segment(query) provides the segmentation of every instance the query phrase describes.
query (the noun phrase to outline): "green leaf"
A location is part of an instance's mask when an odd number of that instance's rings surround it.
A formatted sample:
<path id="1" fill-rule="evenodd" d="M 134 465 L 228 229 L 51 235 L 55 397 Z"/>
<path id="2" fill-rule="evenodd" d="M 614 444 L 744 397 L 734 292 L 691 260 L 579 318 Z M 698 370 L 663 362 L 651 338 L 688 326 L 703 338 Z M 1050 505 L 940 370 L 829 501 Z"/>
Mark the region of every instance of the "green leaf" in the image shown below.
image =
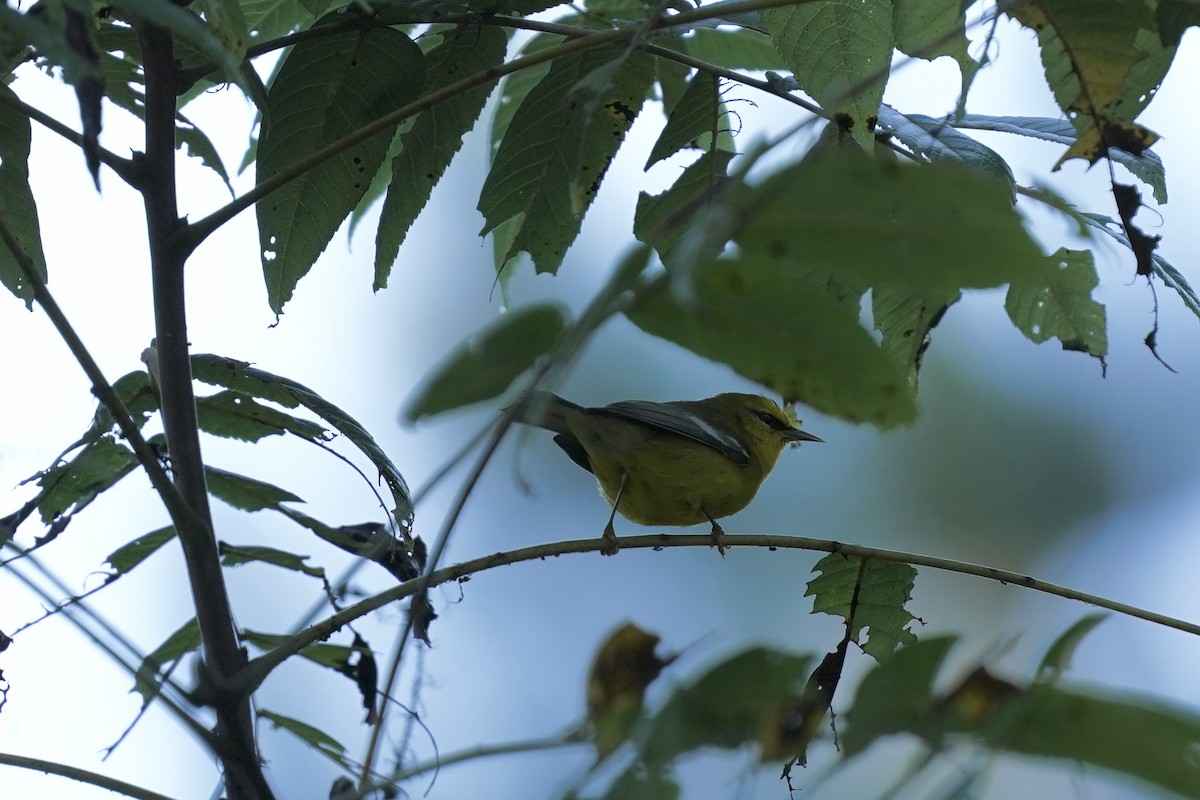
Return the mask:
<path id="1" fill-rule="evenodd" d="M 242 0 L 242 10 L 247 28 L 255 41 L 263 41 L 275 38 L 299 28 L 310 25 L 316 16 L 307 11 L 298 0 Z"/>
<path id="2" fill-rule="evenodd" d="M 410 422 L 497 396 L 507 389 L 517 377 L 533 366 L 537 358 L 551 351 L 558 342 L 566 326 L 567 314 L 559 305 L 539 304 L 508 312 L 460 346 L 437 367 L 405 409 L 404 415 Z"/>
<path id="3" fill-rule="evenodd" d="M 257 402 L 250 396 L 234 391 L 226 391 L 205 397 L 199 397 L 196 401 L 199 428 L 210 434 L 252 442 L 256 442 L 268 436 L 290 432 L 312 441 L 325 440 L 329 433 L 320 425 L 285 413 Z"/>
<path id="4" fill-rule="evenodd" d="M 1174 48 L 1164 48 L 1156 32 L 1153 3 L 1148 0 L 1039 0 L 1014 7 L 1007 13 L 1037 32 L 1047 80 L 1059 105 L 1074 125 L 1078 137 L 1054 168 L 1071 158 L 1080 158 L 1094 164 L 1114 146 L 1138 155 L 1156 141 L 1157 135 L 1132 121 L 1152 98 L 1170 66 Z"/>
<path id="5" fill-rule="evenodd" d="M 150 654 L 145 657 L 136 672 L 134 690 L 141 694 L 147 704 L 159 692 L 160 676 L 166 676 L 164 668 L 175 663 L 185 655 L 198 650 L 203 643 L 198 622 L 194 616 L 174 632 Z"/>
<path id="6" fill-rule="evenodd" d="M 209 493 L 235 508 L 250 512 L 268 509 L 278 510 L 282 502 L 304 502 L 301 498 L 277 486 L 209 466 L 205 468 Z"/>
<path id="7" fill-rule="evenodd" d="M 197 6 L 202 13 L 208 25 L 232 60 L 240 62 L 245 58 L 249 37 L 249 31 L 240 0 L 198 0 Z"/>
<path id="8" fill-rule="evenodd" d="M 1075 129 L 1068 120 L 1034 117 L 995 116 L 969 114 L 953 122 L 954 127 L 1011 133 L 1063 144 L 1072 145 L 1076 140 Z M 1158 155 L 1148 149 L 1136 156 L 1126 151 L 1115 148 L 1109 151 L 1109 157 L 1129 170 L 1132 174 L 1151 188 L 1156 202 L 1167 203 L 1167 191 L 1164 165 Z"/>
<path id="9" fill-rule="evenodd" d="M 1091 631 L 1110 616 L 1108 613 L 1092 613 L 1083 616 L 1060 635 L 1048 649 L 1040 662 L 1037 673 L 1040 682 L 1056 682 L 1067 669 L 1080 643 Z"/>
<path id="10" fill-rule="evenodd" d="M 865 675 L 845 717 L 846 723 L 839 726 L 839 739 L 847 757 L 856 755 L 885 735 L 903 732 L 913 732 L 931 741 L 936 739 L 945 726 L 942 720 L 931 720 L 931 710 L 940 706 L 933 694 L 934 681 L 950 649 L 956 641 L 956 637 L 939 637 L 916 642 L 900 649 Z"/>
<path id="11" fill-rule="evenodd" d="M 916 618 L 904 607 L 911 597 L 917 570 L 905 563 L 871 560 L 837 554 L 822 557 L 813 570 L 822 574 L 808 582 L 805 596 L 813 596 L 813 613 L 826 613 L 846 619 L 853 642 L 860 642 L 861 631 L 866 629 L 867 641 L 862 645 L 864 652 L 881 662 L 893 654 L 897 647 L 915 642 L 917 638 L 907 626 Z"/>
<path id="12" fill-rule="evenodd" d="M 823 412 L 849 420 L 888 427 L 911 422 L 916 414 L 915 393 L 906 386 L 905 371 L 886 357 L 868 331 L 860 325 L 858 305 L 842 302 L 810 275 L 780 261 L 747 253 L 742 258 L 713 261 L 698 267 L 690 277 L 687 294 L 660 291 L 627 312 L 630 319 L 647 332 L 675 342 L 704 357 L 727 364 L 737 372 L 772 389 L 787 399 L 797 399 Z"/>
<path id="13" fill-rule="evenodd" d="M 893 20 L 896 48 L 908 55 L 932 61 L 941 56 L 950 56 L 958 62 L 963 80 L 963 96 L 980 66 L 968 53 L 968 41 L 965 31 L 965 7 L 962 0 L 896 0 L 893 9 Z"/>
<path id="14" fill-rule="evenodd" d="M 655 43 L 685 52 L 691 56 L 729 69 L 744 70 L 776 70 L 785 68 L 785 63 L 769 36 L 761 32 L 744 28 L 698 28 L 680 39 L 670 36 L 656 37 Z"/>
<path id="15" fill-rule="evenodd" d="M 115 571 L 111 578 L 126 574 L 176 536 L 176 532 L 173 526 L 166 526 L 137 538 L 112 552 L 105 560 Z"/>
<path id="16" fill-rule="evenodd" d="M 873 128 L 888 76 L 893 47 L 892 6 L 890 0 L 827 0 L 762 11 L 762 17 L 777 48 L 803 90 L 834 115 L 835 122 L 869 153 L 874 149 Z"/>
<path id="17" fill-rule="evenodd" d="M 368 29 L 344 31 L 295 45 L 284 61 L 270 88 L 258 148 L 258 179 L 260 183 L 416 99 L 424 83 L 423 57 L 418 47 L 403 33 L 383 26 Z M 349 147 L 257 203 L 261 255 L 271 309 L 278 313 L 334 235 L 338 227 L 365 194 L 371 180 L 381 166 L 395 128 L 389 129 Z"/>
<path id="18" fill-rule="evenodd" d="M 1106 314 L 1104 306 L 1092 298 L 1092 291 L 1099 285 L 1092 252 L 1060 249 L 1047 259 L 1054 268 L 1038 277 L 1025 277 L 1014 279 L 1007 294 L 1005 308 L 1014 325 L 1031 341 L 1041 343 L 1052 337 L 1057 338 L 1065 349 L 1080 350 L 1100 359 L 1107 354 Z"/>
<path id="19" fill-rule="evenodd" d="M 1060 758 L 1071 764 L 1091 765 L 1139 780 L 1182 797 L 1194 797 L 1200 782 L 1200 764 L 1191 756 L 1200 737 L 1200 717 L 1177 706 L 1172 708 L 1145 697 L 1070 691 L 1047 685 L 1035 685 L 996 721 L 981 730 L 983 743 L 996 749 L 1043 758 Z"/>
<path id="20" fill-rule="evenodd" d="M 687 233 L 690 225 L 700 210 L 708 208 L 718 191 L 726 186 L 728 166 L 736 154 L 718 149 L 706 151 L 679 176 L 672 187 L 657 195 L 640 192 L 634 215 L 633 233 L 639 240 L 653 246 L 665 264 L 673 263 L 672 252 Z"/>
<path id="21" fill-rule="evenodd" d="M 1160 41 L 1164 47 L 1170 47 L 1177 46 L 1187 28 L 1194 26 L 1200 26 L 1200 8 L 1188 0 L 1158 0 L 1156 11 Z"/>
<path id="22" fill-rule="evenodd" d="M 90 443 L 70 461 L 59 463 L 35 476 L 41 491 L 38 500 L 39 512 L 44 523 L 49 523 L 70 510 L 76 513 L 88 505 L 98 496 L 134 470 L 137 460 L 131 449 L 111 436 L 105 435 Z"/>
<path id="23" fill-rule="evenodd" d="M 750 200 L 751 213 L 735 238 L 741 247 L 788 263 L 817 265 L 832 270 L 844 280 L 853 276 L 866 285 L 884 284 L 903 288 L 951 290 L 1000 286 L 1020 277 L 1040 277 L 1048 270 L 1042 252 L 1024 228 L 1023 221 L 1010 202 L 1008 186 L 959 165 L 941 162 L 923 166 L 877 163 L 852 153 L 805 160 L 765 180 Z"/>
<path id="24" fill-rule="evenodd" d="M 719 134 L 725 124 L 725 118 L 720 100 L 720 80 L 707 72 L 697 71 L 684 94 L 672 111 L 668 120 L 653 148 L 645 165 L 645 170 L 687 147 L 698 147 L 697 140 L 704 134 L 711 136 Z"/>
<path id="25" fill-rule="evenodd" d="M 300 656 L 321 666 L 340 671 L 354 652 L 354 648 L 342 645 L 336 645 L 325 643 L 317 643 L 304 648 L 299 652 Z M 242 640 L 265 652 L 291 642 L 292 636 L 284 634 L 271 634 L 249 630 L 241 630 L 238 635 Z"/>
<path id="26" fill-rule="evenodd" d="M 370 460 L 388 486 L 395 504 L 393 513 L 402 524 L 412 519 L 413 506 L 407 485 L 399 471 L 366 430 L 349 414 L 298 382 L 252 367 L 248 363 L 211 354 L 195 354 L 191 360 L 193 376 L 200 381 L 271 401 L 289 408 L 303 406 L 318 416 L 344 436 Z"/>
<path id="27" fill-rule="evenodd" d="M 258 717 L 270 721 L 276 729 L 285 730 L 316 751 L 348 771 L 356 771 L 350 760 L 345 754 L 345 747 L 332 737 L 320 730 L 303 722 L 261 708 L 256 711 Z"/>
<path id="28" fill-rule="evenodd" d="M 42 247 L 37 208 L 30 188 L 28 165 L 31 137 L 30 119 L 5 102 L 0 101 L 0 215 L 44 282 L 47 278 L 47 267 Z M 0 245 L 0 282 L 15 296 L 25 301 L 26 307 L 32 307 L 33 287 L 8 247 Z M 18 99 L 9 87 L 0 85 L 0 94 L 14 102 Z M 14 12 L 6 9 L 6 13 L 0 16 L 0 27 L 4 26 L 7 15 Z"/>
<path id="29" fill-rule="evenodd" d="M 491 122 L 490 137 L 493 161 L 498 150 L 515 115 L 532 89 L 538 85 L 550 70 L 550 63 L 544 62 L 529 68 L 517 71 L 506 76 L 501 83 L 498 98 Z M 531 55 L 561 44 L 565 38 L 559 35 L 537 34 L 528 40 L 518 53 L 519 57 Z"/>
<path id="30" fill-rule="evenodd" d="M 766 732 L 782 724 L 781 716 L 798 703 L 804 692 L 812 659 L 806 655 L 797 655 L 761 647 L 743 651 L 719 663 L 690 685 L 676 689 L 649 723 L 645 732 L 642 755 L 651 766 L 667 764 L 682 755 L 710 747 L 733 749 L 760 742 Z"/>
<path id="31" fill-rule="evenodd" d="M 255 562 L 267 563 L 291 571 L 299 572 L 322 580 L 325 576 L 325 569 L 305 563 L 310 556 L 296 554 L 274 548 L 259 546 L 239 546 L 219 541 L 218 546 L 223 566 L 233 567 Z"/>
<path id="32" fill-rule="evenodd" d="M 917 114 L 903 114 L 885 104 L 879 108 L 879 127 L 893 135 L 914 153 L 931 162 L 944 161 L 960 163 L 978 169 L 985 174 L 1008 185 L 1011 199 L 1015 201 L 1015 179 L 1007 162 L 997 153 L 980 142 L 954 129 L 948 119 L 939 119 Z"/>
<path id="33" fill-rule="evenodd" d="M 602 48 L 557 59 L 548 73 L 525 98 L 508 127 L 482 191 L 478 206 L 485 217 L 484 235 L 516 215 L 525 215 L 505 256 L 505 262 L 522 251 L 530 253 L 538 272 L 555 272 L 580 229 L 582 218 L 595 196 L 607 167 L 642 105 L 654 77 L 653 58 L 621 48 Z"/>
<path id="34" fill-rule="evenodd" d="M 211 62 L 221 68 L 229 82 L 236 84 L 250 97 L 253 91 L 246 83 L 241 71 L 241 55 L 229 49 L 213 31 L 194 12 L 169 0 L 118 0 L 114 5 L 145 21 L 150 22 L 177 35 L 181 41 L 191 45 Z"/>
<path id="35" fill-rule="evenodd" d="M 961 292 L 954 290 L 913 291 L 880 285 L 872 288 L 872 314 L 875 328 L 882 333 L 881 346 L 883 353 L 904 370 L 907 382 L 915 391 L 917 384 L 917 375 L 930 331 L 948 307 L 961 299 Z"/>
<path id="36" fill-rule="evenodd" d="M 176 115 L 176 147 L 191 157 L 199 159 L 202 165 L 210 169 L 218 175 L 225 184 L 231 195 L 234 193 L 228 173 L 213 143 L 203 131 L 194 125 L 181 112 Z"/>
<path id="37" fill-rule="evenodd" d="M 375 276 L 374 289 L 383 288 L 409 228 L 425 205 L 433 189 L 461 146 L 463 137 L 473 127 L 495 85 L 487 84 L 458 95 L 421 113 L 411 128 L 402 134 L 402 150 L 391 162 L 391 181 L 382 209 L 376 241 Z M 443 42 L 426 55 L 427 91 L 438 89 L 503 63 L 509 39 L 501 27 L 467 24 L 443 33 Z"/>

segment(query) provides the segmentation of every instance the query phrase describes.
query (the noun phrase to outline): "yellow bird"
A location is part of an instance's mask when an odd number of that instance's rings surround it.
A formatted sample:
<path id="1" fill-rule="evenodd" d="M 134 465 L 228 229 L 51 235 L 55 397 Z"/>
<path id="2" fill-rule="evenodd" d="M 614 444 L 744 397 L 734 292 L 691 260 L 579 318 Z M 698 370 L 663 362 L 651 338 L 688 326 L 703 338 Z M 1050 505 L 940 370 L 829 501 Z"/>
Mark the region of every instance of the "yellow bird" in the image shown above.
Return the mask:
<path id="1" fill-rule="evenodd" d="M 612 520 L 618 511 L 629 520 L 646 525 L 684 526 L 709 521 L 714 542 L 723 555 L 722 534 L 718 519 L 735 513 L 749 504 L 787 444 L 823 440 L 796 427 L 775 402 L 761 395 L 727 393 L 696 401 L 623 401 L 602 407 L 584 408 L 547 391 L 534 391 L 522 404 L 515 420 L 555 432 L 554 440 L 574 462 L 595 475 L 604 498 L 614 508 L 604 531 L 605 555 L 618 551 Z"/>

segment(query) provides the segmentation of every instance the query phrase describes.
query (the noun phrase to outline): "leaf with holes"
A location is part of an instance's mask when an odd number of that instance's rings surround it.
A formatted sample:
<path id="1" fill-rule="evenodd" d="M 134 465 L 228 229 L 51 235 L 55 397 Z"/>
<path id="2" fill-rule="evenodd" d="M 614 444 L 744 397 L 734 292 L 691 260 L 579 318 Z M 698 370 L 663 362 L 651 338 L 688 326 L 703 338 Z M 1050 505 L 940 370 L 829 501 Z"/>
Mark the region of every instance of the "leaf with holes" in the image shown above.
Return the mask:
<path id="1" fill-rule="evenodd" d="M 1092 293 L 1099 283 L 1092 252 L 1068 250 L 1063 248 L 1047 258 L 1054 268 L 1039 280 L 1017 279 L 1009 287 L 1005 308 L 1014 325 L 1031 341 L 1041 343 L 1053 337 L 1058 339 L 1065 349 L 1081 351 L 1099 359 L 1107 354 L 1106 315 L 1104 306 L 1093 299 Z"/>
<path id="2" fill-rule="evenodd" d="M 813 613 L 825 613 L 840 617 L 847 621 L 853 641 L 859 642 L 861 633 L 865 628 L 868 638 L 862 646 L 863 651 L 882 662 L 900 645 L 915 642 L 917 638 L 907 626 L 916 619 L 904 607 L 911 597 L 917 571 L 910 565 L 891 561 L 869 560 L 835 553 L 824 557 L 813 568 L 820 574 L 808 583 L 805 595 L 813 597 Z"/>
<path id="3" fill-rule="evenodd" d="M 385 26 L 367 29 L 344 31 L 293 46 L 270 87 L 258 149 L 258 183 L 262 183 L 417 98 L 424 83 L 424 63 L 420 49 L 405 34 Z M 395 130 L 394 126 L 347 147 L 256 203 L 261 253 L 270 307 L 279 314 L 301 278 L 309 271 L 346 216 L 356 207 L 382 163 Z"/>

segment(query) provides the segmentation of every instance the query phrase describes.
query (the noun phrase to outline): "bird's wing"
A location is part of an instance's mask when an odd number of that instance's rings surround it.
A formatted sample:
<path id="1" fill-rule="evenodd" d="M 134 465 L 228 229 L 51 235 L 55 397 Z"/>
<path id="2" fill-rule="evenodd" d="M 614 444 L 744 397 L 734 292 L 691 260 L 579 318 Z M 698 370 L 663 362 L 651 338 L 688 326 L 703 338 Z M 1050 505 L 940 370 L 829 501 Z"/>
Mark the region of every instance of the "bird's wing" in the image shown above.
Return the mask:
<path id="1" fill-rule="evenodd" d="M 746 447 L 737 437 L 716 428 L 706 421 L 693 413 L 676 405 L 649 401 L 622 401 L 600 408 L 587 409 L 588 413 L 602 414 L 639 423 L 661 431 L 681 436 L 717 450 L 735 463 L 744 464 L 749 463 L 750 455 Z"/>

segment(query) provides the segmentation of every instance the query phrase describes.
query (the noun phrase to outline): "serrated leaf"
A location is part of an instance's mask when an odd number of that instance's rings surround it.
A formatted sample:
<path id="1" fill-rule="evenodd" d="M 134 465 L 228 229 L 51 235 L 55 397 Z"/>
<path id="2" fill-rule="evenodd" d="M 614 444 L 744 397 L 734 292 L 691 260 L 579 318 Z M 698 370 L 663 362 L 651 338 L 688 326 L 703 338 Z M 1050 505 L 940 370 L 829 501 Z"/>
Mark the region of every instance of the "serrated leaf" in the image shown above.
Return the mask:
<path id="1" fill-rule="evenodd" d="M 305 647 L 298 653 L 302 657 L 321 666 L 340 671 L 354 652 L 354 648 L 348 646 L 325 643 L 317 643 Z M 244 641 L 264 652 L 286 644 L 293 638 L 289 635 L 267 633 L 245 629 L 239 632 L 239 637 Z"/>
<path id="2" fill-rule="evenodd" d="M 294 46 L 271 85 L 258 144 L 258 182 L 263 181 L 417 98 L 424 83 L 423 57 L 419 48 L 405 34 L 385 26 L 360 30 L 347 30 Z M 394 130 L 386 130 L 348 148 L 258 202 L 257 209 L 262 261 L 271 309 L 279 314 L 300 279 L 307 273 L 348 214 L 356 207 L 383 161 Z"/>
<path id="3" fill-rule="evenodd" d="M 547 74 L 525 98 L 508 127 L 482 191 L 478 206 L 486 220 L 483 236 L 516 215 L 525 215 L 504 260 L 509 260 L 522 250 L 529 253 L 538 272 L 555 272 L 580 229 L 582 218 L 597 192 L 607 167 L 640 109 L 654 77 L 653 59 L 639 52 L 629 53 L 623 48 L 602 48 L 557 59 Z"/>
<path id="4" fill-rule="evenodd" d="M 0 215 L 44 282 L 48 278 L 47 267 L 43 250 L 37 208 L 30 188 L 28 165 L 31 137 L 31 128 L 29 119 L 8 103 L 0 102 Z M 33 305 L 33 288 L 9 247 L 0 247 L 0 282 L 14 295 L 25 302 L 27 308 Z M 0 93 L 14 102 L 18 99 L 9 87 L 0 85 Z M 4 24 L 5 17 L 0 17 L 0 25 Z"/>
<path id="5" fill-rule="evenodd" d="M 167 543 L 175 538 L 176 532 L 174 526 L 167 526 L 139 537 L 112 552 L 105 560 L 114 570 L 113 578 L 127 573 Z"/>
<path id="6" fill-rule="evenodd" d="M 781 723 L 779 716 L 795 705 L 803 695 L 812 658 L 757 646 L 736 654 L 713 667 L 692 683 L 675 690 L 650 722 L 643 737 L 642 755 L 650 765 L 664 765 L 685 754 L 709 747 L 733 749 L 760 742 L 762 736 L 773 726 Z"/>
<path id="7" fill-rule="evenodd" d="M 234 391 L 225 391 L 206 397 L 200 397 L 196 400 L 198 423 L 201 429 L 210 434 L 252 442 L 256 442 L 268 436 L 291 432 L 303 438 L 315 441 L 327 438 L 328 432 L 320 425 L 285 413 L 257 402 L 250 396 Z"/>
<path id="8" fill-rule="evenodd" d="M 1155 142 L 1157 135 L 1133 122 L 1160 85 L 1173 57 L 1173 48 L 1163 48 L 1156 31 L 1153 3 L 1143 0 L 1038 0 L 1013 7 L 1008 13 L 1038 34 L 1046 77 L 1059 105 L 1073 123 L 1078 137 L 1055 166 L 1057 170 L 1067 159 L 1080 158 L 1094 164 L 1114 146 L 1138 155 Z"/>
<path id="9" fill-rule="evenodd" d="M 1015 201 L 1015 180 L 1010 167 L 1000 155 L 980 142 L 956 130 L 947 119 L 939 119 L 917 114 L 902 114 L 884 103 L 879 110 L 879 127 L 893 135 L 913 152 L 931 162 L 940 161 L 956 162 L 978 169 L 985 174 L 1008 185 L 1011 198 Z"/>
<path id="10" fill-rule="evenodd" d="M 193 125 L 183 114 L 179 113 L 176 118 L 176 147 L 191 157 L 196 158 L 205 166 L 217 174 L 225 184 L 231 195 L 235 194 L 228 173 L 215 147 L 204 131 Z"/>
<path id="11" fill-rule="evenodd" d="M 222 566 L 233 567 L 257 562 L 270 564 L 291 571 L 300 572 L 309 576 L 324 579 L 325 569 L 305 563 L 310 556 L 292 553 L 274 548 L 261 546 L 239 546 L 219 541 L 218 546 Z"/>
<path id="12" fill-rule="evenodd" d="M 302 4 L 296 0 L 242 0 L 242 10 L 248 30 L 256 41 L 268 40 L 308 25 L 314 20 L 315 16 L 306 10 Z"/>
<path id="13" fill-rule="evenodd" d="M 281 488 L 268 483 L 209 466 L 206 470 L 207 483 L 210 494 L 235 508 L 250 512 L 269 509 L 278 511 L 282 502 L 304 502 L 301 498 Z"/>
<path id="14" fill-rule="evenodd" d="M 862 559 L 858 557 L 831 554 L 818 561 L 813 570 L 822 574 L 808 582 L 805 596 L 813 596 L 813 613 L 826 613 L 846 619 L 852 641 L 860 642 L 861 632 L 865 629 L 868 638 L 862 645 L 863 650 L 878 661 L 884 661 L 901 645 L 916 642 L 916 636 L 906 627 L 915 619 L 904 606 L 910 599 L 917 572 L 912 566 L 904 563 Z"/>
<path id="15" fill-rule="evenodd" d="M 682 345 L 699 355 L 723 363 L 789 399 L 797 399 L 825 413 L 845 419 L 888 427 L 912 422 L 916 413 L 914 392 L 906 385 L 905 372 L 885 356 L 867 330 L 860 325 L 858 307 L 841 301 L 811 277 L 778 260 L 747 254 L 740 258 L 714 261 L 696 268 L 691 277 L 688 296 L 677 296 L 662 290 L 626 312 L 630 319 L 645 331 Z"/>
<path id="16" fill-rule="evenodd" d="M 563 308 L 549 304 L 538 304 L 521 309 L 507 312 L 493 323 L 467 340 L 438 366 L 406 407 L 403 415 L 410 422 L 497 396 L 509 387 L 516 378 L 534 365 L 537 359 L 551 350 L 558 342 L 566 325 L 567 315 Z"/>
<path id="17" fill-rule="evenodd" d="M 953 122 L 954 127 L 1011 133 L 1072 146 L 1076 140 L 1075 130 L 1069 120 L 1033 117 L 995 116 L 968 114 Z M 1126 151 L 1114 148 L 1108 154 L 1113 160 L 1125 167 L 1136 177 L 1152 189 L 1155 200 L 1160 203 L 1167 203 L 1167 191 L 1164 165 L 1158 155 L 1148 149 L 1136 156 Z"/>
<path id="18" fill-rule="evenodd" d="M 1100 359 L 1107 353 L 1106 315 L 1104 306 L 1092 298 L 1092 292 L 1099 283 L 1092 252 L 1061 249 L 1047 259 L 1054 267 L 1040 278 L 1014 278 L 1007 295 L 1005 308 L 1014 325 L 1031 341 L 1041 343 L 1052 337 L 1058 339 L 1066 349 L 1080 350 Z"/>
<path id="19" fill-rule="evenodd" d="M 872 291 L 872 316 L 875 328 L 882 334 L 881 347 L 885 355 L 903 368 L 908 382 L 915 389 L 921 360 L 931 328 L 950 305 L 961 299 L 961 292 L 954 290 L 911 291 L 876 285 Z"/>
<path id="20" fill-rule="evenodd" d="M 500 85 L 500 90 L 492 118 L 490 132 L 491 152 L 493 163 L 496 154 L 515 115 L 531 90 L 540 83 L 550 69 L 550 63 L 543 63 L 510 74 L 504 78 Z M 518 54 L 519 57 L 528 56 L 561 44 L 564 38 L 559 35 L 537 34 L 524 44 Z"/>
<path id="21" fill-rule="evenodd" d="M 345 754 L 345 747 L 332 737 L 307 723 L 260 708 L 256 712 L 258 717 L 269 721 L 277 729 L 285 730 L 319 753 L 330 759 L 348 771 L 354 771 L 354 766 Z"/>
<path id="22" fill-rule="evenodd" d="M 137 465 L 137 460 L 131 449 L 111 436 L 105 435 L 88 444 L 70 461 L 57 464 L 37 476 L 37 482 L 42 491 L 38 499 L 38 506 L 42 521 L 48 524 L 70 510 L 78 512 L 132 471 Z"/>
<path id="23" fill-rule="evenodd" d="M 1093 613 L 1085 615 L 1073 624 L 1058 637 L 1047 650 L 1040 663 L 1037 672 L 1039 681 L 1056 682 L 1067 669 L 1080 643 L 1091 631 L 1110 616 L 1108 613 Z"/>
<path id="24" fill-rule="evenodd" d="M 719 134 L 724 124 L 724 116 L 720 96 L 720 80 L 707 72 L 697 71 L 689 83 L 685 92 L 673 109 L 649 156 L 644 169 L 648 169 L 658 162 L 671 156 L 685 148 L 697 146 L 697 140 L 704 134 L 711 136 Z"/>
<path id="25" fill-rule="evenodd" d="M 157 694 L 161 675 L 165 674 L 164 668 L 168 667 L 188 653 L 198 650 L 203 643 L 198 622 L 194 616 L 174 632 L 150 654 L 145 657 L 136 672 L 134 689 L 148 702 Z"/>
<path id="26" fill-rule="evenodd" d="M 892 7 L 890 0 L 827 0 L 762 11 L 762 17 L 777 48 L 802 89 L 835 116 L 835 122 L 869 152 L 874 150 L 873 128 L 888 76 L 893 48 Z"/>
<path id="27" fill-rule="evenodd" d="M 401 135 L 402 149 L 391 163 L 391 180 L 382 209 L 376 241 L 374 289 L 378 290 L 386 286 L 389 273 L 410 227 L 424 207 L 433 189 L 461 146 L 463 137 L 472 128 L 494 87 L 488 84 L 458 95 L 421 113 L 410 128 Z M 508 43 L 507 35 L 501 27 L 467 24 L 443 33 L 443 42 L 426 55 L 427 91 L 441 88 L 476 73 L 495 67 L 504 61 Z"/>
<path id="28" fill-rule="evenodd" d="M 271 401 L 289 408 L 303 406 L 315 414 L 344 436 L 372 462 L 388 486 L 394 502 L 394 514 L 401 523 L 412 520 L 413 507 L 407 484 L 395 466 L 366 430 L 349 414 L 300 383 L 253 367 L 248 363 L 211 354 L 196 354 L 191 357 L 192 372 L 196 380 Z"/>

